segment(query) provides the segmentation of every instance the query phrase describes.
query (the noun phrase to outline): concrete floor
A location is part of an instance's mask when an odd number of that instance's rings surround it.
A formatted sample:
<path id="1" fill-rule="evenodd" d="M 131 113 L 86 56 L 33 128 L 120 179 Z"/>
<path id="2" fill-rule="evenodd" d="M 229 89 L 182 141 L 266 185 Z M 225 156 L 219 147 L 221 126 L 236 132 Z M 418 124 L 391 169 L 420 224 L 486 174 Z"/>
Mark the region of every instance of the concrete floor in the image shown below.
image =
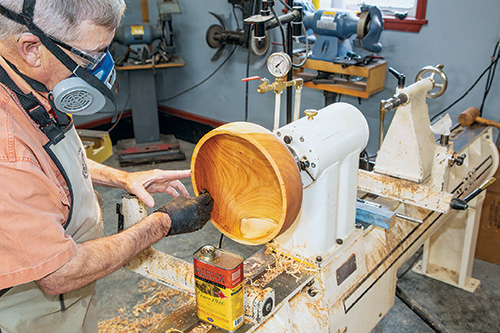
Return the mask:
<path id="1" fill-rule="evenodd" d="M 473 294 L 458 289 L 409 271 L 399 280 L 398 285 L 451 332 L 500 332 L 500 266 L 476 259 L 472 276 L 482 281 L 479 289 Z M 109 328 L 111 323 L 126 319 L 130 322 L 135 318 L 134 306 L 147 300 L 158 288 L 144 292 L 146 281 L 138 275 L 123 268 L 96 283 L 99 300 L 99 320 Z M 155 248 L 185 260 L 190 261 L 194 251 L 206 244 L 217 245 L 221 234 L 209 223 L 200 231 L 193 234 L 168 237 L 157 243 Z M 433 332 L 430 328 L 402 302 L 396 298 L 395 305 L 372 331 L 377 333 L 388 332 Z M 108 188 L 100 187 L 96 189 L 103 195 L 105 210 L 105 234 L 112 234 L 116 232 L 117 218 L 115 211 L 116 203 L 120 201 L 124 191 Z M 122 168 L 128 171 L 148 170 L 152 168 L 169 169 L 189 169 L 191 155 L 194 145 L 180 140 L 181 148 L 187 156 L 186 161 L 176 161 L 152 165 L 131 166 Z M 139 318 L 151 317 L 153 313 L 167 313 L 178 307 L 185 299 L 182 294 L 171 292 L 161 304 L 151 307 L 151 314 L 139 314 Z M 260 249 L 260 246 L 243 246 L 224 237 L 224 248 L 247 258 Z M 171 196 L 164 194 L 154 195 L 156 207 L 147 211 L 151 212 L 169 200 Z M 112 156 L 105 164 L 120 169 L 116 156 Z M 189 192 L 193 194 L 190 179 L 182 180 Z M 109 331 L 110 332 L 126 331 L 122 326 Z M 146 326 L 135 331 L 147 331 Z M 155 319 L 161 318 L 158 314 Z"/>

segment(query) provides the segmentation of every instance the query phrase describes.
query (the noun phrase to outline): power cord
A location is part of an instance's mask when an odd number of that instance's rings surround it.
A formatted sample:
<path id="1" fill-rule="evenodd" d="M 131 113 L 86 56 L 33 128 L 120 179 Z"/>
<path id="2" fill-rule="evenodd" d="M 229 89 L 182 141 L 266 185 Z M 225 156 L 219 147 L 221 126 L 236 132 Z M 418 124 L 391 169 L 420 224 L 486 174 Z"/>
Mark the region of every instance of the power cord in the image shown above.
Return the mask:
<path id="1" fill-rule="evenodd" d="M 237 16 L 236 12 L 236 8 L 237 8 L 235 4 L 233 2 L 232 7 L 232 9 L 233 13 L 237 28 L 237 30 L 240 30 L 239 22 Z M 240 8 L 241 10 L 243 9 L 241 8 Z"/>
<path id="2" fill-rule="evenodd" d="M 305 51 L 304 58 L 302 62 L 298 64 L 293 63 L 293 61 L 292 60 L 292 64 L 294 68 L 299 68 L 305 65 L 305 64 L 308 59 L 309 49 L 309 44 L 307 36 L 307 32 L 304 24 L 302 22 L 301 25 L 305 40 L 305 47 L 306 45 Z M 339 100 L 340 102 L 340 97 L 341 95 L 339 93 Z"/>
<path id="3" fill-rule="evenodd" d="M 248 108 L 249 104 L 249 83 L 247 80 L 245 83 L 245 101 L 244 114 L 244 118 L 245 122 L 247 122 L 249 117 L 249 112 Z M 246 70 L 245 77 L 249 77 L 250 63 L 251 52 L 250 47 L 248 47 L 247 54 L 246 66 Z"/>
<path id="4" fill-rule="evenodd" d="M 163 102 L 172 100 L 196 88 L 201 85 L 207 81 L 212 77 L 227 63 L 234 53 L 237 47 L 238 46 L 234 46 L 232 50 L 228 56 L 211 74 L 201 81 L 193 86 L 179 93 L 167 98 L 157 101 L 159 102 Z"/>
<path id="5" fill-rule="evenodd" d="M 477 84 L 486 73 L 492 68 L 496 68 L 496 65 L 500 57 L 500 54 L 496 54 L 498 55 L 492 60 L 490 64 L 481 74 L 468 90 L 459 98 L 450 105 L 443 110 L 438 113 L 431 118 L 431 123 L 433 123 L 435 119 L 439 117 L 464 98 Z M 491 82 L 489 84 L 488 91 L 489 93 L 489 89 L 491 86 Z M 485 96 L 483 96 L 483 104 L 484 102 Z"/>
<path id="6" fill-rule="evenodd" d="M 486 98 L 489 93 L 490 90 L 493 82 L 498 62 L 496 62 L 494 66 L 489 70 L 488 75 L 486 82 L 484 95 L 483 98 L 480 109 L 480 115 L 482 115 L 484 105 Z M 491 61 L 492 61 L 498 57 L 499 48 L 500 40 L 499 40 L 495 45 L 493 53 L 491 57 Z"/>
<path id="7" fill-rule="evenodd" d="M 218 248 L 221 249 L 222 247 L 223 242 L 224 234 L 221 233 L 220 239 L 219 240 L 219 244 Z"/>
<path id="8" fill-rule="evenodd" d="M 288 10 L 293 11 L 293 8 L 284 1 L 283 0 L 279 0 L 281 4 L 287 8 Z"/>
<path id="9" fill-rule="evenodd" d="M 275 10 L 274 11 L 274 7 L 271 7 L 271 11 L 278 24 L 280 31 L 282 39 L 282 42 L 285 54 L 287 51 L 285 34 L 283 26 Z"/>
<path id="10" fill-rule="evenodd" d="M 131 98 L 131 94 L 129 90 L 128 96 L 123 108 L 122 109 L 114 124 L 106 131 L 109 134 L 112 130 L 116 128 L 116 127 L 120 121 L 127 106 Z"/>
<path id="11" fill-rule="evenodd" d="M 302 67 L 304 65 L 308 58 L 309 49 L 309 45 L 307 37 L 307 32 L 304 24 L 302 22 L 301 24 L 303 33 L 304 33 L 306 47 L 304 60 L 299 64 L 296 64 L 292 62 L 293 67 L 298 68 Z M 283 28 L 280 22 L 276 17 L 275 13 L 273 13 L 278 22 L 279 23 L 283 41 L 283 46 L 285 47 L 285 41 L 284 33 Z M 287 10 L 293 11 L 293 8 L 289 5 L 283 0 L 279 0 L 281 4 L 287 8 Z M 286 52 L 286 48 L 285 48 L 285 52 Z"/>
<path id="12" fill-rule="evenodd" d="M 249 83 L 247 80 L 245 83 L 245 94 L 244 117 L 244 121 L 247 122 L 249 117 Z M 249 31 L 247 43 L 248 46 L 246 64 L 246 68 L 245 77 L 249 77 L 250 65 L 251 50 L 250 49 L 251 38 L 251 34 Z M 255 14 L 256 0 L 252 0 L 252 14 Z"/>

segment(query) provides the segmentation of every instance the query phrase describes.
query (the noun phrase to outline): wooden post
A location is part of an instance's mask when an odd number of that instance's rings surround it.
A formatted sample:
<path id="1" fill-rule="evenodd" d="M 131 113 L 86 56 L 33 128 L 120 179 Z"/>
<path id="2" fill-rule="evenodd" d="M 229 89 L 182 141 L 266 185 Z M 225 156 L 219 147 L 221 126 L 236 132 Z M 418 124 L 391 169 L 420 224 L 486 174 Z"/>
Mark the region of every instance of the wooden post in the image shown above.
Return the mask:
<path id="1" fill-rule="evenodd" d="M 149 23 L 149 13 L 148 4 L 148 0 L 141 0 L 141 4 L 142 18 L 143 23 Z M 152 45 L 148 45 L 149 52 L 152 53 Z"/>

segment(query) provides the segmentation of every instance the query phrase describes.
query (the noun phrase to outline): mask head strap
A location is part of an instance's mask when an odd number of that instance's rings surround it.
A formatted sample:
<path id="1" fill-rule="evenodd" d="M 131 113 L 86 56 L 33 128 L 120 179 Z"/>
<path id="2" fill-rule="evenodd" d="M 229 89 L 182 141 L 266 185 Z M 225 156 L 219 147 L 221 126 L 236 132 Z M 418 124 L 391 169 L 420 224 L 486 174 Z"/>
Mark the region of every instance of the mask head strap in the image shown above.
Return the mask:
<path id="1" fill-rule="evenodd" d="M 112 102 L 115 107 L 115 114 L 113 119 L 116 119 L 116 99 L 114 95 L 108 87 L 90 72 L 80 66 L 49 38 L 33 21 L 33 16 L 36 0 L 24 0 L 23 5 L 23 10 L 21 14 L 15 12 L 1 5 L 0 6 L 0 14 L 14 21 L 27 27 L 31 33 L 38 37 L 43 45 L 69 70 L 73 72 L 77 76 L 81 78 L 101 92 L 106 97 Z"/>
<path id="2" fill-rule="evenodd" d="M 31 22 L 33 21 L 34 10 L 35 6 L 36 0 L 25 0 L 23 3 L 23 8 L 22 13 L 28 17 Z"/>

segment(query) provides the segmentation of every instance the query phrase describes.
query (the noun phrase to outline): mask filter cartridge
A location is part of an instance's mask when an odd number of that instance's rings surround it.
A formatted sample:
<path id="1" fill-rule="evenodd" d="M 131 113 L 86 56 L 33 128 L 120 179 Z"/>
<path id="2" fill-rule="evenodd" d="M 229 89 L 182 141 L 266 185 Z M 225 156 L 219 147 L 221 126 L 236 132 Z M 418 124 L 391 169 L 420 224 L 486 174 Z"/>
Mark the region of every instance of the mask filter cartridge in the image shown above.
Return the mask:
<path id="1" fill-rule="evenodd" d="M 106 99 L 100 91 L 89 84 L 84 80 L 75 76 L 69 78 L 61 81 L 54 87 L 52 94 L 54 99 L 54 103 L 57 109 L 68 114 L 83 115 L 91 115 L 101 110 L 106 105 Z M 110 89 L 114 83 L 116 76 L 113 59 L 108 52 L 103 59 L 91 72 L 94 75 Z"/>

